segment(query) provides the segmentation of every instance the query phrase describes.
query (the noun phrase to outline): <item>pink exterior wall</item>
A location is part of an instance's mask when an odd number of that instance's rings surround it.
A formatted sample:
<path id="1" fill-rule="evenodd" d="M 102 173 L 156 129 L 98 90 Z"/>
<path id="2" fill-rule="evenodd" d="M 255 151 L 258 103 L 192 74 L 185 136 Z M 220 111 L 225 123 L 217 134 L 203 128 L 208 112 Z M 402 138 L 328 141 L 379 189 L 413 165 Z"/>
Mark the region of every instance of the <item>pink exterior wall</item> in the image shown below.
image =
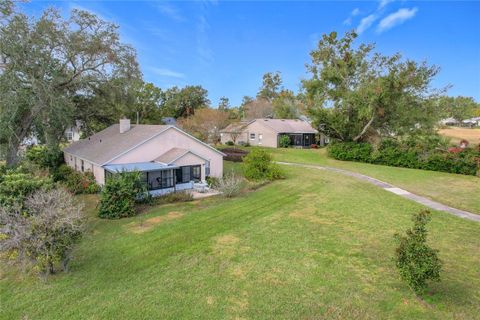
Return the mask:
<path id="1" fill-rule="evenodd" d="M 93 172 L 93 173 L 98 184 L 103 185 L 104 183 L 104 169 L 101 167 L 93 163 L 86 160 L 82 160 L 84 161 L 84 172 Z M 82 159 L 68 153 L 64 153 L 64 159 L 66 164 L 75 170 L 81 172 L 81 163 Z"/>
<path id="2" fill-rule="evenodd" d="M 188 153 L 183 156 L 175 161 L 174 160 L 174 164 L 179 166 L 196 165 L 201 165 L 201 180 L 204 181 L 206 177 L 205 172 L 205 160 L 191 153 Z"/>
<path id="3" fill-rule="evenodd" d="M 223 177 L 223 156 L 219 153 L 174 128 L 170 128 L 161 134 L 110 162 L 110 164 L 119 164 L 141 162 L 147 162 L 152 161 L 172 148 L 176 147 L 185 149 L 193 152 L 210 161 L 210 175 L 214 177 Z"/>

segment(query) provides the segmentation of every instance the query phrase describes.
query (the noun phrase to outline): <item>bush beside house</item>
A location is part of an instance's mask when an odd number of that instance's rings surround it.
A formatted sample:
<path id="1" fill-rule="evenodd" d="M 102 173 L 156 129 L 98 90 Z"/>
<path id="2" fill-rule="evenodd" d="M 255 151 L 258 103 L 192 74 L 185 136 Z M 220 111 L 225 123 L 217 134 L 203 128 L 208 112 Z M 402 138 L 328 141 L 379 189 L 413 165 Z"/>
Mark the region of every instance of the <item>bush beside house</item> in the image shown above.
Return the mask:
<path id="1" fill-rule="evenodd" d="M 287 135 L 281 135 L 279 139 L 279 146 L 282 148 L 286 148 L 290 147 L 291 143 L 290 137 Z"/>
<path id="2" fill-rule="evenodd" d="M 99 210 L 98 214 L 100 218 L 115 219 L 132 216 L 136 214 L 136 203 L 147 202 L 150 198 L 146 184 L 142 182 L 140 172 L 125 172 L 123 173 L 115 174 L 107 180 L 102 190 L 100 198 Z"/>

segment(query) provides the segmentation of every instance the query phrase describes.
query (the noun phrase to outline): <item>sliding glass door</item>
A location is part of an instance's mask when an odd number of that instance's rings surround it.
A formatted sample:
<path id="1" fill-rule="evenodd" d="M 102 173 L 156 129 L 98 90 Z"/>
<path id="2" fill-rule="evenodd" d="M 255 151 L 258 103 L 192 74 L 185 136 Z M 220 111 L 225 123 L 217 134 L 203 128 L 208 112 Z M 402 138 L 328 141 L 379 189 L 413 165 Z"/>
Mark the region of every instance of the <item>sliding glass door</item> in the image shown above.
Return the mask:
<path id="1" fill-rule="evenodd" d="M 194 166 L 183 166 L 177 169 L 176 170 L 176 183 L 187 183 L 191 181 L 197 182 L 201 181 L 201 167 L 200 165 L 196 165 Z"/>

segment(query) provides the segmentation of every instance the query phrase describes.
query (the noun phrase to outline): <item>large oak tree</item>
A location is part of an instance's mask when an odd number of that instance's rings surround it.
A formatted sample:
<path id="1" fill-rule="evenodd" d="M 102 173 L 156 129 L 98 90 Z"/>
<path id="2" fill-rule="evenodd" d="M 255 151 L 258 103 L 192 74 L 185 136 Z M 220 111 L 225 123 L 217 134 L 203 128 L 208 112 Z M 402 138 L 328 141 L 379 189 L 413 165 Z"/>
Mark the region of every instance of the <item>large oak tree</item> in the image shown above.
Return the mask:
<path id="1" fill-rule="evenodd" d="M 429 87 L 432 80 L 439 70 L 437 67 L 404 59 L 398 54 L 387 56 L 374 52 L 374 44 L 361 44 L 354 47 L 354 42 L 357 36 L 354 32 L 347 32 L 343 38 L 337 37 L 337 33 L 333 32 L 328 35 L 324 35 L 318 44 L 318 48 L 310 53 L 312 61 L 307 67 L 312 78 L 303 81 L 303 94 L 310 113 L 319 130 L 331 137 L 343 141 L 365 141 L 372 135 L 389 136 L 396 136 L 432 128 L 437 119 L 437 111 L 430 98 L 438 93 Z"/>
<path id="2" fill-rule="evenodd" d="M 50 147 L 55 147 L 66 128 L 74 123 L 77 108 L 82 106 L 81 101 L 85 102 L 104 86 L 116 79 L 122 79 L 126 82 L 141 78 L 134 49 L 120 42 L 117 25 L 104 21 L 87 11 L 73 10 L 68 19 L 62 18 L 56 9 L 48 9 L 38 18 L 29 17 L 13 8 L 10 3 L 2 7 L 0 19 L 0 61 L 1 65 L 0 76 L 0 143 L 7 146 L 7 165 L 16 164 L 20 145 L 28 138 L 34 135 L 44 140 Z"/>

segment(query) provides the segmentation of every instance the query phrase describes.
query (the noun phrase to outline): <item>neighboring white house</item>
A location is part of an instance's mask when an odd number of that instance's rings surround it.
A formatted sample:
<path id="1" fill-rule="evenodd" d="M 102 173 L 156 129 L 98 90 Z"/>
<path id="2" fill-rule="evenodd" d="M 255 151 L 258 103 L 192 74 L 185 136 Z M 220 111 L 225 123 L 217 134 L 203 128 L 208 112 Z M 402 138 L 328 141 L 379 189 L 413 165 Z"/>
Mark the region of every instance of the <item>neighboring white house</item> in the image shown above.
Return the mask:
<path id="1" fill-rule="evenodd" d="M 80 140 L 81 136 L 81 121 L 77 120 L 75 121 L 75 125 L 70 127 L 65 130 L 65 136 L 66 140 L 70 142 L 74 142 Z"/>
<path id="2" fill-rule="evenodd" d="M 223 153 L 195 138 L 177 127 L 169 125 L 130 125 L 130 119 L 122 119 L 119 124 L 113 125 L 85 139 L 74 142 L 64 149 L 65 162 L 71 167 L 78 171 L 84 172 L 89 171 L 93 173 L 97 182 L 102 186 L 111 175 L 127 171 L 140 171 L 152 194 L 162 194 L 178 190 L 192 189 L 194 182 L 205 182 L 206 176 L 223 177 Z"/>
<path id="3" fill-rule="evenodd" d="M 465 126 L 473 127 L 478 126 L 480 126 L 480 117 L 474 117 L 472 118 L 463 120 L 462 123 Z"/>
<path id="4" fill-rule="evenodd" d="M 221 135 L 221 142 L 224 144 L 231 141 L 237 144 L 248 143 L 252 145 L 271 147 L 277 148 L 279 145 L 279 140 L 282 135 L 286 135 L 290 138 L 292 147 L 309 147 L 316 142 L 316 136 L 319 132 L 311 126 L 308 122 L 297 119 L 269 119 L 263 118 L 254 120 L 247 122 L 243 122 L 231 124 L 224 129 L 220 131 Z"/>
<path id="5" fill-rule="evenodd" d="M 446 118 L 439 121 L 440 124 L 442 125 L 451 126 L 458 125 L 459 123 L 459 121 L 452 117 L 448 118 Z"/>

